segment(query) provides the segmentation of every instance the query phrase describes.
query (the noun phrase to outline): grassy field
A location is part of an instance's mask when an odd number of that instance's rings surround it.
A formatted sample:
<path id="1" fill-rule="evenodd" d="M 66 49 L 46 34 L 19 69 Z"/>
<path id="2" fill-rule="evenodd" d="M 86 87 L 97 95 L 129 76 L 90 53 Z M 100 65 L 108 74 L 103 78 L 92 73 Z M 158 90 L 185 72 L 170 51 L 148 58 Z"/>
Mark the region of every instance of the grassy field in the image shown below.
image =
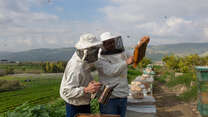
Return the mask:
<path id="1" fill-rule="evenodd" d="M 138 69 L 134 69 L 132 66 L 128 66 L 128 75 L 127 76 L 129 85 L 133 79 L 134 80 L 137 76 L 142 75 L 142 72 L 140 71 L 141 69 L 136 68 Z"/>
<path id="2" fill-rule="evenodd" d="M 17 90 L 14 91 L 0 92 L 0 113 L 13 109 L 18 106 L 26 102 L 27 102 L 32 105 L 41 104 L 47 103 L 57 99 L 59 96 L 59 88 L 62 76 L 63 75 L 54 75 L 56 76 L 50 75 L 43 75 L 45 76 L 40 75 L 36 75 L 28 76 L 30 75 L 24 76 L 19 76 L 11 75 L 13 76 L 8 76 L 0 77 L 0 80 L 16 80 L 20 81 L 24 88 Z M 30 82 L 26 82 L 26 80 L 30 80 Z"/>
<path id="3" fill-rule="evenodd" d="M 155 78 L 155 80 L 163 84 L 170 89 L 175 89 L 175 87 L 179 86 L 179 88 L 183 87 L 184 86 L 188 89 L 186 90 L 179 95 L 178 98 L 179 99 L 183 101 L 190 102 L 188 101 L 193 101 L 197 99 L 197 91 L 196 74 L 192 72 L 190 72 L 184 73 L 179 76 L 176 76 L 174 71 L 171 70 L 166 68 L 166 67 L 155 66 L 155 71 L 157 75 Z"/>
<path id="4" fill-rule="evenodd" d="M 13 110 L 17 107 L 18 107 L 27 102 L 27 103 L 30 107 L 35 106 L 41 104 L 53 103 L 55 101 L 60 97 L 59 94 L 59 89 L 62 76 L 62 74 L 16 74 L 12 75 L 2 76 L 1 75 L 0 80 L 15 81 L 19 81 L 23 87 L 23 88 L 12 91 L 6 91 L 0 92 L 0 114 L 9 110 Z M 133 69 L 130 65 L 128 68 L 128 79 L 129 83 L 138 76 L 142 74 L 139 69 Z M 91 104 L 92 108 L 92 112 L 95 113 L 99 112 L 99 109 L 98 102 L 94 100 Z M 17 66 L 16 67 L 18 69 L 22 69 Z M 30 68 L 33 69 L 35 68 Z"/>

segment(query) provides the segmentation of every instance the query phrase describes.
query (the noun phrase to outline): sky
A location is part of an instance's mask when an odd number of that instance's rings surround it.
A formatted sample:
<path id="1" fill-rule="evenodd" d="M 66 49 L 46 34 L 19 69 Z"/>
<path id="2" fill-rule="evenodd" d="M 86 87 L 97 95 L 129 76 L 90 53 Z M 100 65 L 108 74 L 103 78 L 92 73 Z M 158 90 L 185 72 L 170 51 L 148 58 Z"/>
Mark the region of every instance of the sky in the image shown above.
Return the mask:
<path id="1" fill-rule="evenodd" d="M 121 35 L 125 46 L 132 47 L 139 41 L 142 36 L 149 35 L 151 39 L 150 44 L 153 45 L 168 44 L 190 42 L 208 42 L 208 0 L 0 0 L 0 51 L 7 51 L 14 52 L 40 48 L 57 48 L 74 47 L 75 43 L 78 41 L 80 36 L 85 33 L 92 33 L 97 36 L 98 40 L 100 34 L 107 31 L 117 35 Z"/>

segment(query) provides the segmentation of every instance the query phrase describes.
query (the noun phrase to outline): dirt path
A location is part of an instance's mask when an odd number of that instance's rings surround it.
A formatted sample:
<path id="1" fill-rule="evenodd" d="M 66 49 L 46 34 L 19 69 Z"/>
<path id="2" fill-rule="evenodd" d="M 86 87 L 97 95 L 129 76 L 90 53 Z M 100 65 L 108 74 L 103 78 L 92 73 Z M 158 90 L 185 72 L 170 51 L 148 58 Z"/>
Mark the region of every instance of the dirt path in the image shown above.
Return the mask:
<path id="1" fill-rule="evenodd" d="M 154 96 L 156 99 L 157 113 L 157 117 L 200 117 L 200 116 L 196 111 L 196 104 L 191 104 L 185 103 L 181 101 L 180 101 L 176 98 L 176 94 L 172 92 L 171 92 L 165 87 L 161 84 L 157 82 L 155 82 L 154 89 Z"/>

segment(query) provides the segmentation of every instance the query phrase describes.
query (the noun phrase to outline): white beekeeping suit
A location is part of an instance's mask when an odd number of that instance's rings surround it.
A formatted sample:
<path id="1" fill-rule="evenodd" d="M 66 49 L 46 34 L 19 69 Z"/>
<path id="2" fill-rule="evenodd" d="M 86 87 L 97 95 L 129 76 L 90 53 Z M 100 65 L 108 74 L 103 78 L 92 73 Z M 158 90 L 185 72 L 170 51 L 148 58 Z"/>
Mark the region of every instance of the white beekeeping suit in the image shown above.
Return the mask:
<path id="1" fill-rule="evenodd" d="M 89 104 L 90 100 L 90 95 L 86 93 L 84 93 L 84 88 L 88 86 L 89 82 L 93 80 L 92 76 L 91 76 L 89 68 L 90 68 L 90 64 L 92 63 L 97 60 L 96 58 L 90 59 L 92 56 L 97 57 L 92 54 L 98 54 L 99 47 L 101 44 L 101 42 L 97 40 L 95 36 L 91 34 L 85 34 L 80 37 L 80 41 L 77 43 L 75 47 L 77 50 L 67 64 L 62 80 L 60 88 L 60 96 L 68 103 L 74 105 L 85 105 Z M 96 50 L 98 51 L 93 51 Z"/>
<path id="2" fill-rule="evenodd" d="M 99 75 L 99 80 L 102 84 L 107 85 L 117 84 L 118 82 L 118 86 L 114 88 L 114 92 L 113 90 L 111 98 L 120 97 L 124 97 L 128 96 L 128 89 L 127 72 L 127 65 L 125 60 L 127 60 L 124 58 L 127 58 L 124 52 L 123 52 L 121 53 L 120 53 L 112 55 L 100 55 L 100 56 L 97 62 L 96 61 L 96 65 Z"/>
<path id="3" fill-rule="evenodd" d="M 102 35 L 101 36 L 101 41 L 105 41 L 106 38 L 106 40 L 109 38 L 113 39 L 115 38 L 117 42 L 116 43 L 113 51 L 104 52 L 103 51 L 106 51 L 102 48 L 99 52 L 99 58 L 97 62 L 96 63 L 96 67 L 98 71 L 99 75 L 99 80 L 102 84 L 107 85 L 117 84 L 118 82 L 118 86 L 114 88 L 114 90 L 112 93 L 112 94 L 111 98 L 115 98 L 117 97 L 121 98 L 129 96 L 128 95 L 128 85 L 127 74 L 127 70 L 128 70 L 126 61 L 127 57 L 126 52 L 125 54 L 124 48 L 122 44 L 120 44 L 122 40 L 119 40 L 120 36 L 110 36 L 111 34 L 107 32 Z M 103 44 L 104 46 L 104 43 Z"/>

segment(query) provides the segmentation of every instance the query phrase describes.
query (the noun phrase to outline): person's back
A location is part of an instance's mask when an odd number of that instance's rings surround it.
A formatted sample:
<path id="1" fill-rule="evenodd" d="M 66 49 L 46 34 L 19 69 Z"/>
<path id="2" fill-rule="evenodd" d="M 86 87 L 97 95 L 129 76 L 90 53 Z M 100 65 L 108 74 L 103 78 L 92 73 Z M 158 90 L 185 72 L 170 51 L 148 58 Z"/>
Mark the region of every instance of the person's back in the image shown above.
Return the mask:
<path id="1" fill-rule="evenodd" d="M 118 82 L 118 86 L 115 87 L 113 92 L 111 98 L 121 98 L 125 97 L 125 99 L 128 95 L 128 88 L 127 71 L 128 70 L 127 67 L 126 60 L 127 58 L 124 52 L 120 53 L 119 53 L 111 55 L 101 55 L 97 62 L 96 62 L 99 78 L 99 82 L 100 82 L 105 85 L 110 85 L 117 84 Z"/>
<path id="2" fill-rule="evenodd" d="M 111 114 L 120 115 L 121 117 L 125 117 L 126 108 L 128 92 L 127 70 L 127 65 L 133 63 L 133 57 L 128 58 L 125 54 L 124 47 L 123 45 L 121 36 L 115 36 L 108 32 L 105 32 L 100 36 L 103 43 L 103 47 L 100 51 L 99 58 L 97 62 L 96 63 L 96 67 L 98 71 L 99 75 L 99 80 L 102 84 L 107 85 L 113 85 L 118 84 L 114 89 L 110 98 L 109 102 L 106 104 L 100 104 L 100 110 L 102 114 Z"/>
<path id="3" fill-rule="evenodd" d="M 89 69 L 85 68 L 88 66 L 85 66 L 81 60 L 77 55 L 75 52 L 74 54 L 67 64 L 62 80 L 60 91 L 60 95 L 67 103 L 75 105 L 84 105 L 89 104 L 90 99 L 90 95 L 88 94 L 84 94 L 83 89 L 85 86 L 86 88 L 89 83 L 89 82 L 93 80 L 93 79 L 90 73 Z M 71 90 L 69 89 L 73 89 L 78 83 L 80 88 L 81 89 Z M 76 77 L 78 78 L 74 80 L 72 77 Z M 70 82 L 70 86 L 69 84 Z"/>

